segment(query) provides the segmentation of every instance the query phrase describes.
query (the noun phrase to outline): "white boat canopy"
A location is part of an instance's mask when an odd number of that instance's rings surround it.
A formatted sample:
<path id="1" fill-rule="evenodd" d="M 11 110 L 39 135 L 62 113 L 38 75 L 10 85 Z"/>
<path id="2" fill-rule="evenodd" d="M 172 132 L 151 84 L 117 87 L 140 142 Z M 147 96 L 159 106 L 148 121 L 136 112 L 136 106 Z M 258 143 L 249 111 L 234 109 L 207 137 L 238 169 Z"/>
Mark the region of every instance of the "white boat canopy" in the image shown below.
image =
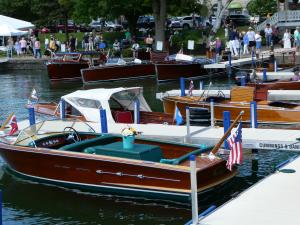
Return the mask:
<path id="1" fill-rule="evenodd" d="M 114 123 L 115 122 L 113 118 L 111 110 L 113 107 L 117 108 L 121 108 L 124 110 L 134 110 L 135 105 L 135 101 L 139 100 L 140 110 L 141 111 L 151 112 L 151 109 L 144 98 L 143 93 L 143 87 L 135 87 L 125 88 L 121 87 L 119 88 L 114 88 L 110 89 L 102 88 L 87 90 L 79 90 L 69 94 L 62 96 L 62 99 L 69 104 L 85 117 L 87 121 L 95 122 L 99 122 L 99 109 L 101 108 L 106 110 L 107 118 L 108 122 Z"/>
<path id="2" fill-rule="evenodd" d="M 24 30 L 35 27 L 35 25 L 29 22 L 23 20 L 17 19 L 10 17 L 2 15 L 0 15 L 0 23 L 1 25 L 4 24 L 8 25 L 15 29 L 19 29 Z"/>

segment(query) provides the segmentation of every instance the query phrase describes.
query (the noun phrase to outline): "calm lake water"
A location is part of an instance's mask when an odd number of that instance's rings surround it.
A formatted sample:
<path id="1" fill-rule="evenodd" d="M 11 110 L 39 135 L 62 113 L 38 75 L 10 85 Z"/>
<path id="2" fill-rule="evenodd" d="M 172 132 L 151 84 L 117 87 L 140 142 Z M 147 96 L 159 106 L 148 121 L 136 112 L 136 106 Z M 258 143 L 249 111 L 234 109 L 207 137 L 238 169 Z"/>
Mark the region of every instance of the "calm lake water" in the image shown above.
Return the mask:
<path id="1" fill-rule="evenodd" d="M 190 205 L 185 203 L 167 202 L 120 196 L 106 195 L 97 193 L 93 193 L 30 182 L 17 177 L 8 172 L 4 162 L 0 158 L 0 188 L 3 194 L 3 224 L 74 224 L 129 225 L 175 225 L 183 224 L 191 218 Z M 46 71 L 21 72 L 0 72 L 1 86 L 0 103 L 0 121 L 4 121 L 11 112 L 15 112 L 18 120 L 27 119 L 27 111 L 24 107 L 32 89 L 36 89 L 41 99 L 45 101 L 58 101 L 61 95 L 83 88 L 133 86 L 143 86 L 146 99 L 153 110 L 162 110 L 162 103 L 154 98 L 156 92 L 180 88 L 178 83 L 168 83 L 157 86 L 155 80 L 144 80 L 120 82 L 110 82 L 95 86 L 83 87 L 81 83 L 50 83 Z M 199 203 L 200 212 L 213 204 L 219 206 L 274 171 L 274 167 L 281 162 L 296 155 L 296 152 L 262 151 L 253 154 L 247 150 L 244 157 L 244 163 L 239 169 L 239 175 L 226 185 L 208 195 L 200 196 Z M 205 79 L 205 85 L 212 81 L 214 86 L 226 88 L 232 85 L 231 79 L 227 78 Z M 194 81 L 196 89 L 199 85 L 199 81 Z"/>

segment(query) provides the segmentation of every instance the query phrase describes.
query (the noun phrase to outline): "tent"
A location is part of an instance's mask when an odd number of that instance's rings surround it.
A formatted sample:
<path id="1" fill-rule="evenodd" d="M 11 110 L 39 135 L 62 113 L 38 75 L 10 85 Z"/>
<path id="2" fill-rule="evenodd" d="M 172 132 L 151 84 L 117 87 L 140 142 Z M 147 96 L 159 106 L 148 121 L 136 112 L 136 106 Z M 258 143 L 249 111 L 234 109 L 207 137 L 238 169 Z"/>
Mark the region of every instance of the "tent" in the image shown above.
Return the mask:
<path id="1" fill-rule="evenodd" d="M 29 32 L 25 31 L 18 30 L 6 24 L 1 24 L 0 22 L 0 36 L 20 36 L 24 35 L 28 33 Z"/>
<path id="2" fill-rule="evenodd" d="M 15 29 L 27 29 L 36 27 L 31 23 L 26 21 L 25 21 L 9 17 L 1 15 L 0 16 L 0 24 L 6 24 L 10 26 Z"/>

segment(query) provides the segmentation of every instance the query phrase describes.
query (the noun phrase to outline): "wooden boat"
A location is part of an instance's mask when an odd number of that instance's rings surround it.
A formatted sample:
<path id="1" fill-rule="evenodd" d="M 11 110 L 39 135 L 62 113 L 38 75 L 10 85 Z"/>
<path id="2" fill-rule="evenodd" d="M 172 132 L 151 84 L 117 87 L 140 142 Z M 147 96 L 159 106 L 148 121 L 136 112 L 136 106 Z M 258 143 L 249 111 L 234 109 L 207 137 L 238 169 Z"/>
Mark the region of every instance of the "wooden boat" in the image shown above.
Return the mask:
<path id="1" fill-rule="evenodd" d="M 174 124 L 174 120 L 173 115 L 166 114 L 161 112 L 153 112 L 146 101 L 143 95 L 143 87 L 132 87 L 130 88 L 117 88 L 107 89 L 103 88 L 84 90 L 79 90 L 63 96 L 61 98 L 65 103 L 66 118 L 76 118 L 84 121 L 99 122 L 99 110 L 100 106 L 106 110 L 106 115 L 108 124 L 124 123 L 129 124 L 134 123 L 134 113 L 135 101 L 139 102 L 140 115 L 139 117 L 140 123 L 144 124 L 149 123 L 170 124 Z M 60 105 L 56 103 L 51 102 L 49 103 L 38 103 L 33 105 L 37 113 L 60 117 Z"/>
<path id="2" fill-rule="evenodd" d="M 205 95 L 199 97 L 189 96 L 179 97 L 181 96 L 166 96 L 162 98 L 165 112 L 173 115 L 176 106 L 178 107 L 182 115 L 185 115 L 185 108 L 188 106 L 193 107 L 197 107 L 209 109 L 210 107 L 210 99 L 213 98 L 215 102 L 214 107 L 214 113 L 216 120 L 223 120 L 223 111 L 230 111 L 232 118 L 236 117 L 240 111 L 244 111 L 243 121 L 250 121 L 250 101 L 257 101 L 257 118 L 259 123 L 279 123 L 277 124 L 285 123 L 283 124 L 300 123 L 300 105 L 297 103 L 274 101 L 266 101 L 267 93 L 264 89 L 264 93 L 256 91 L 254 87 L 235 87 L 231 89 L 230 99 L 225 99 L 222 94 L 217 97 L 206 98 Z"/>
<path id="3" fill-rule="evenodd" d="M 95 55 L 99 56 L 100 53 L 96 52 L 76 52 L 72 53 L 57 53 L 56 57 L 50 60 L 48 60 L 46 64 L 49 78 L 51 81 L 68 80 L 76 80 L 81 79 L 81 75 L 80 70 L 86 68 L 88 68 L 92 61 L 94 60 L 90 59 Z"/>
<path id="4" fill-rule="evenodd" d="M 177 55 L 172 55 L 167 57 L 165 61 L 156 62 L 155 65 L 155 70 L 158 83 L 159 82 L 169 81 L 173 80 L 177 80 L 181 77 L 190 78 L 207 76 L 208 72 L 204 69 L 203 65 L 206 64 L 213 63 L 205 58 L 200 59 L 194 59 L 193 57 L 181 54 L 175 54 Z"/>
<path id="5" fill-rule="evenodd" d="M 142 63 L 140 60 L 138 64 L 133 62 L 127 63 L 123 60 L 119 59 L 109 59 L 105 65 L 101 66 L 92 67 L 81 70 L 81 74 L 82 80 L 84 84 L 88 84 L 97 82 L 112 81 L 128 79 L 145 78 L 150 77 L 154 77 L 155 73 L 154 65 L 151 63 Z"/>
<path id="6" fill-rule="evenodd" d="M 122 137 L 118 135 L 103 135 L 95 133 L 92 128 L 83 122 L 55 120 L 57 121 L 44 121 L 22 130 L 13 144 L 0 142 L 0 154 L 13 172 L 20 176 L 40 182 L 54 184 L 60 186 L 126 195 L 168 199 L 183 201 L 188 200 L 191 192 L 189 158 L 191 154 L 196 155 L 198 193 L 206 192 L 234 177 L 236 173 L 236 167 L 230 172 L 226 167 L 226 161 L 217 156 L 209 158 L 207 154 L 213 149 L 207 146 L 199 150 L 199 145 L 190 145 L 136 138 L 134 145 L 129 149 L 123 148 Z"/>

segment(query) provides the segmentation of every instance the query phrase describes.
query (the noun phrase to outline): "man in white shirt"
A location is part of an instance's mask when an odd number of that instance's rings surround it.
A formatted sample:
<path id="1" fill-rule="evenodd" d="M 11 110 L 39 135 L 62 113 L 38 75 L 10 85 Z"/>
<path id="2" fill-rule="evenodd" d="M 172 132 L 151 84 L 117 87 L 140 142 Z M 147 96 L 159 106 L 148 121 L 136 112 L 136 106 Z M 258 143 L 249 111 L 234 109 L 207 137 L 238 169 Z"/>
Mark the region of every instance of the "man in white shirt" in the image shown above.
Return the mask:
<path id="1" fill-rule="evenodd" d="M 271 29 L 270 24 L 267 24 L 265 30 L 264 29 L 266 40 L 266 46 L 269 47 L 270 47 L 271 43 L 272 35 L 272 27 Z"/>
<path id="2" fill-rule="evenodd" d="M 249 27 L 248 30 L 247 34 L 249 42 L 249 46 L 251 50 L 251 53 L 253 53 L 255 49 L 254 50 L 255 46 L 255 33 L 252 28 L 253 27 Z"/>

